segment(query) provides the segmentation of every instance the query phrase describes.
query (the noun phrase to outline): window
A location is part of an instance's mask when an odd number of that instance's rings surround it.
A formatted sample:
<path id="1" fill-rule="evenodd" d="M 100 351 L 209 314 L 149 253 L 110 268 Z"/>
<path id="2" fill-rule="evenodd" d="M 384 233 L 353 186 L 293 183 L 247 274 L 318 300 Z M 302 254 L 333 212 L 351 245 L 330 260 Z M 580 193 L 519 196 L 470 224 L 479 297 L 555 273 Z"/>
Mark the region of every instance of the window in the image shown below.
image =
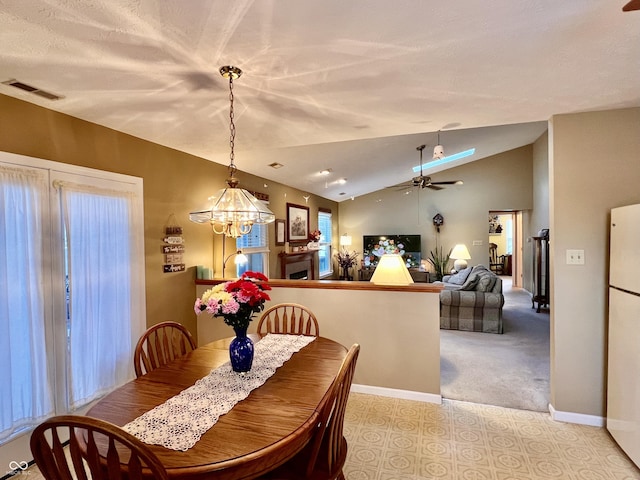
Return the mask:
<path id="1" fill-rule="evenodd" d="M 513 222 L 512 217 L 509 217 L 506 221 L 506 253 L 509 254 L 513 254 Z"/>
<path id="2" fill-rule="evenodd" d="M 320 211 L 318 214 L 318 229 L 321 231 L 320 246 L 318 253 L 319 257 L 319 274 L 320 278 L 334 274 L 333 273 L 331 255 L 332 231 L 332 216 L 331 212 Z"/>
<path id="3" fill-rule="evenodd" d="M 247 257 L 249 261 L 245 264 L 240 264 L 236 266 L 236 273 L 238 277 L 247 271 L 260 272 L 267 276 L 269 275 L 268 268 L 268 256 L 269 252 L 268 245 L 268 232 L 267 225 L 263 224 L 254 224 L 250 233 L 237 238 L 236 243 L 237 249 L 241 250 Z"/>
<path id="4" fill-rule="evenodd" d="M 16 449 L 28 451 L 28 435 L 20 435 L 51 415 L 81 410 L 89 402 L 133 378 L 132 357 L 135 342 L 145 328 L 142 184 L 141 179 L 0 152 L 0 364 L 11 368 L 0 368 L 0 445 L 16 437 Z"/>

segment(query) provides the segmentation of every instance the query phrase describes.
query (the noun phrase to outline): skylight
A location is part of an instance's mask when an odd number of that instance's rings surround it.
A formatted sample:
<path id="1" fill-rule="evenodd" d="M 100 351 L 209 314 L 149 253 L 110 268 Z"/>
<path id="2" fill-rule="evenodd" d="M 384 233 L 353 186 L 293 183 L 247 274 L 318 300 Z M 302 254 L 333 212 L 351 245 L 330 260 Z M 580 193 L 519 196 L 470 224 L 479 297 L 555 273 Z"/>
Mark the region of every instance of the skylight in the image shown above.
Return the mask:
<path id="1" fill-rule="evenodd" d="M 450 162 L 473 155 L 475 152 L 475 148 L 467 150 L 448 156 L 425 163 L 422 165 L 422 169 L 426 169 L 444 164 Z M 413 172 L 418 173 L 421 169 L 420 165 L 413 167 Z"/>

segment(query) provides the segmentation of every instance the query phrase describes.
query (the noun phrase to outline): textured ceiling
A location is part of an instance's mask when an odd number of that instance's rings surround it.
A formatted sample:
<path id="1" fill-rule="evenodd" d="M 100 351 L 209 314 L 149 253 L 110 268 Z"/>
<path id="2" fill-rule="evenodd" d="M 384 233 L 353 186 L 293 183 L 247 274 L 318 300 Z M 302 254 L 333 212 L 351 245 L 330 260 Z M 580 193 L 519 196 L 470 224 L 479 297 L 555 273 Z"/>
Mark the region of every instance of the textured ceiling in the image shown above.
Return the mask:
<path id="1" fill-rule="evenodd" d="M 167 0 L 0 0 L 0 82 L 14 78 L 65 98 L 53 102 L 0 83 L 0 92 L 227 165 L 229 160 L 228 83 L 217 72 L 221 65 L 238 65 L 245 73 L 234 84 L 236 115 L 236 166 L 242 170 L 338 201 L 406 181 L 414 175 L 410 168 L 418 163 L 417 145 L 435 145 L 438 129 L 447 154 L 473 147 L 477 149 L 472 161 L 533 142 L 546 128 L 546 121 L 555 114 L 640 106 L 640 12 L 621 12 L 625 0 L 544 0 L 533 2 L 460 0 L 453 3 L 433 0 L 278 1 Z M 324 167 L 334 170 L 327 178 L 317 174 Z M 277 171 L 267 166 L 274 161 L 285 165 Z M 339 177 L 348 179 L 342 186 L 335 182 Z M 447 179 L 445 171 L 435 179 Z"/>

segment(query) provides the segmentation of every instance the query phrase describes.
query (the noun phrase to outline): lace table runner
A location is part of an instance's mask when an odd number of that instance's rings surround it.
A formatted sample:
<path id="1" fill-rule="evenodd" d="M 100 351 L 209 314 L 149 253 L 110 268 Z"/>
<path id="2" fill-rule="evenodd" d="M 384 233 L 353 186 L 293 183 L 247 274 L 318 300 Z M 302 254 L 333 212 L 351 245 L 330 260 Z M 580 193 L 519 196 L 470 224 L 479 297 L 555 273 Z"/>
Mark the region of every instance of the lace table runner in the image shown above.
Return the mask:
<path id="1" fill-rule="evenodd" d="M 233 372 L 229 362 L 222 365 L 190 387 L 127 424 L 123 428 L 147 444 L 157 444 L 173 450 L 185 451 L 194 446 L 203 434 L 217 422 L 220 416 L 231 410 L 234 405 L 248 396 L 251 391 L 265 383 L 292 355 L 313 341 L 316 337 L 275 334 L 266 336 L 255 344 L 253 365 L 251 371 L 243 375 Z"/>

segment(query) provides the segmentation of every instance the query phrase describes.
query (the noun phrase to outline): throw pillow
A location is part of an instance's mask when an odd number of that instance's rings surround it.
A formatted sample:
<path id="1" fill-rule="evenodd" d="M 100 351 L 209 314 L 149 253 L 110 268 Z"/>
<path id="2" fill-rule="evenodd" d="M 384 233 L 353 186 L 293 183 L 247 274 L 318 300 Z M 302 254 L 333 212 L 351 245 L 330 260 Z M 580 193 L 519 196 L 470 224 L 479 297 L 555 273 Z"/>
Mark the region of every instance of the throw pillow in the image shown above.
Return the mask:
<path id="1" fill-rule="evenodd" d="M 448 283 L 452 283 L 458 285 L 463 285 L 469 276 L 473 268 L 469 267 L 462 270 L 455 274 L 448 276 L 450 277 L 447 281 Z"/>

